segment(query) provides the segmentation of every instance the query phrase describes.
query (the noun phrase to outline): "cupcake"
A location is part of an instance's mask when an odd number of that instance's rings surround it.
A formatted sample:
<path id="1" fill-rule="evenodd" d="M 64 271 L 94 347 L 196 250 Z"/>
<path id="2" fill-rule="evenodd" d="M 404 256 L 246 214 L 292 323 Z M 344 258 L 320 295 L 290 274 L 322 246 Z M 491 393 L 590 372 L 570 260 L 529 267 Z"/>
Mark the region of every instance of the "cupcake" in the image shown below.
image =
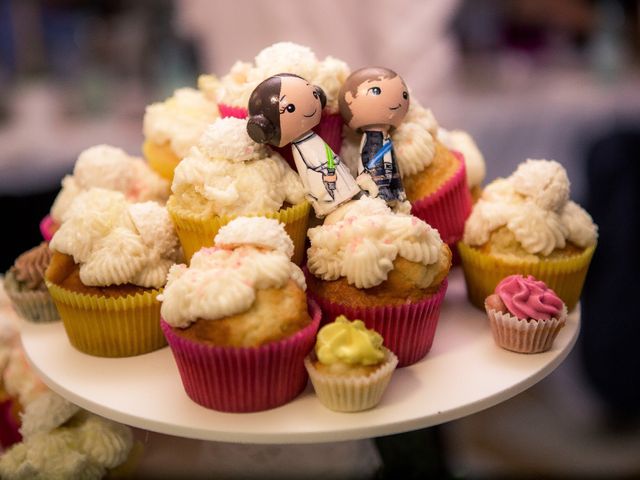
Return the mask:
<path id="1" fill-rule="evenodd" d="M 558 162 L 543 160 L 527 160 L 507 179 L 500 178 L 487 185 L 465 225 L 463 241 L 458 245 L 465 274 L 468 295 L 471 302 L 479 308 L 483 308 L 485 299 L 502 279 L 513 274 L 531 275 L 544 282 L 557 293 L 571 311 L 578 301 L 597 240 L 597 228 L 588 213 L 569 198 L 569 182 L 565 169 Z"/>
<path id="2" fill-rule="evenodd" d="M 424 108 L 413 98 L 406 116 L 402 122 L 391 134 L 397 161 L 407 198 L 411 203 L 411 213 L 438 230 L 443 241 L 453 247 L 456 242 L 462 238 L 464 223 L 471 210 L 471 197 L 467 184 L 465 162 L 450 151 L 438 140 L 438 124 L 430 110 Z M 359 161 L 360 151 L 357 138 L 350 129 L 345 129 L 346 133 L 343 145 L 343 157 L 354 172 Z"/>
<path id="3" fill-rule="evenodd" d="M 107 145 L 97 145 L 84 150 L 79 156 L 74 167 L 73 174 L 65 176 L 62 181 L 62 188 L 52 206 L 49 217 L 45 217 L 40 225 L 45 240 L 49 241 L 57 229 L 64 220 L 66 213 L 76 197 L 83 192 L 91 188 L 100 188 L 122 192 L 128 201 L 133 202 L 155 201 L 161 203 L 166 202 L 170 192 L 170 184 L 153 171 L 149 167 L 142 159 L 130 156 L 119 148 Z"/>
<path id="4" fill-rule="evenodd" d="M 333 151 L 339 154 L 341 145 L 342 120 L 338 110 L 338 95 L 340 88 L 350 73 L 347 63 L 330 56 L 320 61 L 310 48 L 289 42 L 279 42 L 268 47 L 259 52 L 252 63 L 244 62 L 236 62 L 228 74 L 220 79 L 220 86 L 218 90 L 220 114 L 224 117 L 231 116 L 244 119 L 247 115 L 247 106 L 251 93 L 259 83 L 272 76 L 282 73 L 292 73 L 304 78 L 312 84 L 321 87 L 328 97 L 321 122 L 314 130 L 330 146 Z M 282 153 L 288 161 L 292 160 L 288 149 L 283 149 Z"/>
<path id="5" fill-rule="evenodd" d="M 4 278 L 4 288 L 15 310 L 25 319 L 37 323 L 54 321 L 59 319 L 59 315 L 48 291 L 44 279 L 44 274 L 51 260 L 51 251 L 46 242 L 42 242 L 39 246 L 32 248 L 18 257 Z"/>
<path id="6" fill-rule="evenodd" d="M 423 358 L 431 347 L 443 297 L 447 286 L 446 278 L 451 262 L 451 252 L 436 230 L 414 216 L 393 212 L 382 199 L 363 197 L 340 208 L 328 216 L 323 225 L 309 230 L 308 271 L 309 296 L 318 302 L 329 321 L 343 314 L 350 318 L 362 319 L 367 327 L 379 332 L 385 339 L 388 348 L 398 356 L 400 366 L 406 366 Z"/>
<path id="7" fill-rule="evenodd" d="M 508 350 L 521 353 L 539 353 L 551 349 L 554 340 L 560 330 L 566 324 L 567 308 L 563 302 L 544 282 L 537 280 L 532 276 L 512 275 L 505 278 L 497 285 L 494 293 L 485 299 L 485 309 L 488 315 L 494 339 L 497 345 Z"/>
<path id="8" fill-rule="evenodd" d="M 245 120 L 228 118 L 217 120 L 208 127 L 198 143 L 176 168 L 172 188 L 173 193 L 167 205 L 188 261 L 195 252 L 204 246 L 211 246 L 218 229 L 236 217 L 249 215 L 272 217 L 283 223 L 295 246 L 294 260 L 300 265 L 303 256 L 310 205 L 305 199 L 305 193 L 299 177 L 278 154 L 250 139 L 247 133 Z"/>
<path id="9" fill-rule="evenodd" d="M 208 125 L 219 117 L 217 103 L 206 93 L 198 89 L 188 88 L 180 88 L 175 91 L 171 97 L 164 101 L 147 106 L 144 117 L 143 126 L 144 137 L 143 152 L 152 169 L 170 182 L 173 178 L 174 169 L 181 159 L 188 155 L 191 147 L 195 146 Z M 203 79 L 202 83 L 211 91 L 210 82 Z"/>
<path id="10" fill-rule="evenodd" d="M 307 378 L 304 367 L 304 358 L 312 348 L 320 317 L 318 308 L 307 304 L 305 279 L 299 267 L 290 261 L 294 247 L 282 224 L 274 220 L 261 217 L 240 217 L 221 228 L 215 239 L 215 246 L 201 249 L 193 255 L 190 266 L 174 265 L 169 272 L 165 290 L 158 298 L 162 303 L 162 327 L 179 369 L 185 391 L 192 400 L 208 408 L 231 412 L 246 412 L 270 409 L 290 401 L 303 390 Z"/>
<path id="11" fill-rule="evenodd" d="M 78 196 L 67 213 L 66 219 L 54 236 L 50 244 L 53 255 L 45 276 L 48 288 L 59 312 L 71 344 L 80 351 L 96 356 L 117 357 L 136 355 L 149 352 L 165 345 L 159 322 L 159 307 L 156 298 L 164 285 L 169 268 L 182 258 L 178 240 L 167 210 L 155 202 L 128 203 L 123 193 L 95 188 Z"/>
<path id="12" fill-rule="evenodd" d="M 319 330 L 314 351 L 305 360 L 305 366 L 319 400 L 329 409 L 342 412 L 354 412 L 373 408 L 379 403 L 398 363 L 397 357 L 390 351 L 383 347 L 383 338 L 373 330 L 367 329 L 361 320 L 350 321 L 341 314 L 335 321 L 324 326 Z"/>
<path id="13" fill-rule="evenodd" d="M 455 155 L 462 158 L 465 163 L 467 182 L 469 188 L 474 202 L 478 200 L 482 191 L 481 186 L 486 174 L 486 168 L 485 159 L 471 135 L 465 131 L 461 130 L 449 130 L 439 127 L 437 133 L 437 139 Z"/>

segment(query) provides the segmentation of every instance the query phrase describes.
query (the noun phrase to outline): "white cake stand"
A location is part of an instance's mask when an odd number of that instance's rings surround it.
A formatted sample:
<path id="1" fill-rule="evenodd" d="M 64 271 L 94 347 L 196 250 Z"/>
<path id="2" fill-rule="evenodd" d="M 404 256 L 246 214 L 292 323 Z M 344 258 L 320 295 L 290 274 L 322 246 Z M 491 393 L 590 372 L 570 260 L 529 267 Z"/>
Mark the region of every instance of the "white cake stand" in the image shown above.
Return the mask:
<path id="1" fill-rule="evenodd" d="M 534 355 L 517 354 L 499 348 L 494 344 L 486 315 L 468 304 L 461 270 L 457 269 L 452 274 L 432 350 L 423 360 L 412 366 L 397 370 L 380 405 L 369 411 L 348 414 L 329 411 L 317 400 L 310 385 L 299 397 L 287 405 L 264 412 L 244 414 L 227 414 L 206 409 L 191 401 L 184 392 L 178 372 L 169 348 L 137 357 L 110 359 L 89 356 L 74 349 L 69 343 L 61 323 L 38 325 L 22 321 L 21 330 L 23 345 L 31 364 L 51 389 L 87 410 L 125 424 L 170 435 L 209 440 L 244 443 L 272 443 L 289 444 L 347 440 L 388 435 L 428 427 L 469 415 L 502 402 L 535 384 L 556 368 L 572 349 L 579 332 L 579 308 L 572 312 L 550 351 Z"/>

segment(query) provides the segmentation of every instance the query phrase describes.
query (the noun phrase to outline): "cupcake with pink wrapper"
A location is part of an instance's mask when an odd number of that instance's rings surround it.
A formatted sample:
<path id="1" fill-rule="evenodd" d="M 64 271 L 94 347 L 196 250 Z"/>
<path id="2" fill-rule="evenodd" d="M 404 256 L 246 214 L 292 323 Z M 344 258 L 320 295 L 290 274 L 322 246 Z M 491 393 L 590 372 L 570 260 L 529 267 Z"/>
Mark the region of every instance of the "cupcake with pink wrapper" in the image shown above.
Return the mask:
<path id="1" fill-rule="evenodd" d="M 410 215 L 393 212 L 382 199 L 363 197 L 340 208 L 326 218 L 324 225 L 308 230 L 311 246 L 308 250 L 308 281 L 311 298 L 316 300 L 325 314 L 325 320 L 330 321 L 340 315 L 362 320 L 367 327 L 373 329 L 383 336 L 387 347 L 398 356 L 400 367 L 417 362 L 427 354 L 432 345 L 440 312 L 440 308 L 447 286 L 446 278 L 451 264 L 451 252 L 436 230 L 421 220 Z"/>
<path id="2" fill-rule="evenodd" d="M 496 344 L 505 349 L 520 353 L 540 353 L 551 349 L 554 339 L 566 323 L 567 313 L 567 307 L 554 291 L 543 282 L 536 279 L 532 276 L 512 275 L 505 278 L 497 285 L 494 293 L 486 298 L 485 305 Z"/>
<path id="3" fill-rule="evenodd" d="M 164 292 L 158 298 L 161 302 L 162 328 L 173 353 L 187 395 L 197 403 L 211 409 L 229 412 L 249 412 L 270 409 L 291 401 L 303 390 L 307 380 L 304 359 L 312 348 L 320 320 L 320 310 L 313 302 L 307 303 L 305 278 L 301 270 L 291 260 L 294 247 L 282 224 L 273 219 L 258 217 L 239 217 L 221 228 L 215 238 L 213 247 L 203 248 L 194 254 L 189 267 L 182 264 L 171 267 Z"/>

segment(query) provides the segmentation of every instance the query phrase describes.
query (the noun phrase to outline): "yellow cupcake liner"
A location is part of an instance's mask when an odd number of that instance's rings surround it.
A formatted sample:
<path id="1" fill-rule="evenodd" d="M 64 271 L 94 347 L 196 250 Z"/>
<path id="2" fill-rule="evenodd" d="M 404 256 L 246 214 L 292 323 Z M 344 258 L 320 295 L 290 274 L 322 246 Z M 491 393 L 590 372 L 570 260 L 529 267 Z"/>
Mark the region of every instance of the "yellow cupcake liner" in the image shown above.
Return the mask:
<path id="1" fill-rule="evenodd" d="M 512 258 L 506 259 L 483 253 L 460 241 L 458 247 L 466 281 L 468 297 L 472 304 L 483 310 L 486 297 L 494 292 L 496 286 L 504 278 L 512 274 L 531 275 L 547 284 L 564 301 L 569 311 L 573 310 L 579 300 L 591 259 L 595 250 L 595 245 L 587 248 L 580 254 L 560 259 L 542 259 L 538 262 L 534 262 Z"/>
<path id="2" fill-rule="evenodd" d="M 215 236 L 220 228 L 238 216 L 215 216 L 205 219 L 200 218 L 194 214 L 190 215 L 175 206 L 175 197 L 171 196 L 167 204 L 167 208 L 171 217 L 184 252 L 186 261 L 189 262 L 194 253 L 203 247 L 213 246 Z M 304 256 L 310 209 L 310 204 L 305 201 L 291 207 L 271 213 L 252 215 L 253 216 L 262 216 L 275 219 L 284 224 L 285 229 L 293 241 L 295 249 L 292 261 L 301 266 Z"/>
<path id="3" fill-rule="evenodd" d="M 142 148 L 143 154 L 147 161 L 151 169 L 170 182 L 173 182 L 174 170 L 175 168 L 181 160 L 173 151 L 168 142 L 159 145 L 147 139 L 143 144 Z"/>
<path id="4" fill-rule="evenodd" d="M 157 289 L 134 295 L 129 295 L 115 298 L 77 293 L 66 289 L 47 281 L 47 286 L 62 319 L 69 341 L 76 349 L 91 355 L 103 357 L 124 357 L 138 355 L 150 352 L 165 346 L 166 342 L 160 326 L 160 302 L 155 298 L 163 290 Z"/>

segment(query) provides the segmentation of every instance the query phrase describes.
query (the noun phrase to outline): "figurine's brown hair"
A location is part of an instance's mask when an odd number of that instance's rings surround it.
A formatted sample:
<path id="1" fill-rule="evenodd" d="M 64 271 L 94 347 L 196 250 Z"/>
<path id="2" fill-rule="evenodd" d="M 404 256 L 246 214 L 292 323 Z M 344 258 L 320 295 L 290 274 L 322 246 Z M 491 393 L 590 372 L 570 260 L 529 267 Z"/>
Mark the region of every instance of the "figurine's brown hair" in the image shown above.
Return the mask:
<path id="1" fill-rule="evenodd" d="M 394 71 L 384 67 L 364 67 L 353 72 L 345 81 L 340 90 L 338 98 L 340 113 L 345 123 L 349 125 L 353 117 L 351 109 L 345 98 L 346 93 L 350 92 L 354 99 L 357 95 L 358 87 L 364 82 L 373 80 L 390 79 L 395 78 L 398 74 Z"/>
<path id="2" fill-rule="evenodd" d="M 249 136 L 257 143 L 268 143 L 272 145 L 278 146 L 281 138 L 279 102 L 281 89 L 281 77 L 296 77 L 305 80 L 298 75 L 287 73 L 281 73 L 268 78 L 259 84 L 253 91 L 249 99 L 248 108 L 249 117 L 247 123 L 247 131 Z M 317 92 L 321 103 L 321 107 L 324 108 L 326 104 L 326 95 L 320 87 L 315 86 Z"/>

